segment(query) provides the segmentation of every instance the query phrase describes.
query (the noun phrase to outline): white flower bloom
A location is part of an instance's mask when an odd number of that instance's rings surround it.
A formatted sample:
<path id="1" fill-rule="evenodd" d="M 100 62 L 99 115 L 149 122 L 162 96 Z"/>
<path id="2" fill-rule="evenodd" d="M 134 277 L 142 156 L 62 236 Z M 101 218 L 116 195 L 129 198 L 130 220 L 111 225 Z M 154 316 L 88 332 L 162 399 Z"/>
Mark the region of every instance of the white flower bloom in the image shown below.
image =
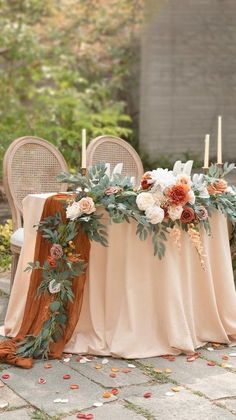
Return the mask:
<path id="1" fill-rule="evenodd" d="M 149 207 L 153 205 L 154 205 L 155 201 L 154 200 L 153 194 L 152 194 L 148 192 L 142 192 L 137 196 L 136 201 L 136 203 L 139 209 L 139 210 L 144 211 Z"/>
<path id="2" fill-rule="evenodd" d="M 168 214 L 171 220 L 174 221 L 180 219 L 183 209 L 183 207 L 181 206 L 170 206 L 168 210 Z"/>
<path id="3" fill-rule="evenodd" d="M 74 202 L 66 208 L 66 218 L 71 219 L 69 220 L 74 220 L 80 216 L 81 216 L 82 213 L 81 208 L 79 202 Z"/>
<path id="4" fill-rule="evenodd" d="M 50 281 L 49 286 L 49 292 L 52 294 L 58 293 L 59 292 L 61 288 L 61 284 L 56 282 L 56 280 L 54 279 Z"/>
<path id="5" fill-rule="evenodd" d="M 194 204 L 195 202 L 195 198 L 196 200 L 195 195 L 194 193 L 191 189 L 188 194 L 189 196 L 189 200 L 187 201 L 191 204 Z"/>
<path id="6" fill-rule="evenodd" d="M 154 205 L 149 207 L 148 207 L 145 212 L 148 223 L 149 221 L 151 224 L 155 224 L 160 223 L 163 221 L 164 217 L 164 210 L 158 206 Z"/>
<path id="7" fill-rule="evenodd" d="M 160 186 L 162 190 L 162 191 L 167 187 L 176 183 L 176 178 L 173 173 L 173 171 L 169 171 L 168 169 L 157 168 L 159 169 L 154 170 L 151 172 L 151 176 L 155 181 L 155 183 L 153 189 L 156 190 L 158 186 Z"/>
<path id="8" fill-rule="evenodd" d="M 191 177 L 189 175 L 183 174 L 178 174 L 176 178 L 176 183 L 179 184 L 184 184 L 189 186 L 190 188 L 192 184 Z"/>
<path id="9" fill-rule="evenodd" d="M 230 186 L 228 186 L 226 190 L 226 192 L 227 192 L 233 195 L 236 195 L 236 191 Z"/>
<path id="10" fill-rule="evenodd" d="M 159 185 L 158 188 L 154 190 L 156 191 L 152 193 L 154 194 L 152 194 L 156 205 L 160 206 L 162 204 L 166 201 L 166 199 L 160 187 Z"/>

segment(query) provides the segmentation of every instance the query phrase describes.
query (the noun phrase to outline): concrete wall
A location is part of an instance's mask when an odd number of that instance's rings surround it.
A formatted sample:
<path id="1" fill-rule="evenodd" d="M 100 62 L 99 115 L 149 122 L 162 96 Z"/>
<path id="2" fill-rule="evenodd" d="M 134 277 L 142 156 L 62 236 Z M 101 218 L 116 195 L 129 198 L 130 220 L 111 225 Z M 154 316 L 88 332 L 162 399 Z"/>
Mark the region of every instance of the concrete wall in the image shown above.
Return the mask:
<path id="1" fill-rule="evenodd" d="M 187 151 L 203 156 L 203 140 L 206 133 L 211 133 L 211 157 L 216 156 L 216 147 L 217 115 L 222 115 L 223 121 L 223 160 L 236 159 L 236 0 L 146 0 L 148 16 L 143 32 L 142 47 L 141 80 L 140 111 L 140 149 L 146 151 L 154 158 L 164 154 L 172 154 L 176 157 Z"/>

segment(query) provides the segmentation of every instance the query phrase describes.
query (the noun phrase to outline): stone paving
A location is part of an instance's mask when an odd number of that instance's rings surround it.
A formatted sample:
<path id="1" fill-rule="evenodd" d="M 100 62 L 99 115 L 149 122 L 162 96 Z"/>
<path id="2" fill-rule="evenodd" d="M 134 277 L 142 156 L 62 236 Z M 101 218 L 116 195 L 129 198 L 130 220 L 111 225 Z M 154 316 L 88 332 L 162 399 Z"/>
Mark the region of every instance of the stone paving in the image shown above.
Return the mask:
<path id="1" fill-rule="evenodd" d="M 199 357 L 192 361 L 188 361 L 186 356 L 182 355 L 170 360 L 162 357 L 158 357 L 134 360 L 126 360 L 98 357 L 84 357 L 76 355 L 66 355 L 61 361 L 53 360 L 48 362 L 52 367 L 45 369 L 45 362 L 37 361 L 32 369 L 26 370 L 5 365 L 0 365 L 0 420 L 27 420 L 31 419 L 40 420 L 69 420 L 81 418 L 82 414 L 97 420 L 153 420 L 157 419 L 170 420 L 230 420 L 236 418 L 236 348 L 208 344 L 203 348 L 199 350 Z M 0 274 L 0 324 L 3 323 L 9 292 L 9 280 L 8 275 Z M 47 383 L 39 384 L 39 378 L 44 378 Z M 78 385 L 78 389 L 71 389 L 70 385 Z M 69 379 L 62 379 L 65 374 L 70 375 Z M 3 378 L 3 374 L 8 374 L 10 378 Z"/>

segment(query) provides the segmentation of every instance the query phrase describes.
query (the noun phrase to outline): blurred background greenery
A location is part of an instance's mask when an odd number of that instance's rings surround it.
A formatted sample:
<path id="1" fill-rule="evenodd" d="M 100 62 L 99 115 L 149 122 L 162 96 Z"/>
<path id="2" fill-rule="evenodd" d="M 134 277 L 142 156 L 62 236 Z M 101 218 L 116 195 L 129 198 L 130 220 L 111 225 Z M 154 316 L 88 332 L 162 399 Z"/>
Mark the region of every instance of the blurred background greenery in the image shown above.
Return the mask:
<path id="1" fill-rule="evenodd" d="M 139 60 L 139 38 L 143 15 L 143 0 L 83 0 L 0 0 L 0 94 L 1 98 L 0 111 L 0 180 L 2 173 L 2 161 L 5 150 L 13 139 L 27 135 L 35 135 L 46 139 L 57 145 L 72 169 L 79 166 L 81 129 L 86 127 L 89 139 L 105 133 L 120 136 L 138 147 L 135 141 L 138 121 L 136 114 L 137 98 L 132 92 L 138 91 L 137 61 Z"/>

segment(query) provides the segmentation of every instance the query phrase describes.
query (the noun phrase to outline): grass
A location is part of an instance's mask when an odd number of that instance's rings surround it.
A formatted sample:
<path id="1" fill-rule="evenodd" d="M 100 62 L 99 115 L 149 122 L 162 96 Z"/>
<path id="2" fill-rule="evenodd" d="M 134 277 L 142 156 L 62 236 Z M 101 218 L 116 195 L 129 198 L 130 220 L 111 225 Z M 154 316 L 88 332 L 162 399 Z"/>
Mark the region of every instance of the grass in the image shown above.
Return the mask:
<path id="1" fill-rule="evenodd" d="M 150 420 L 154 420 L 157 418 L 154 415 L 147 410 L 141 407 L 129 402 L 126 402 L 125 405 L 126 408 L 138 414 L 143 416 L 145 419 Z"/>

